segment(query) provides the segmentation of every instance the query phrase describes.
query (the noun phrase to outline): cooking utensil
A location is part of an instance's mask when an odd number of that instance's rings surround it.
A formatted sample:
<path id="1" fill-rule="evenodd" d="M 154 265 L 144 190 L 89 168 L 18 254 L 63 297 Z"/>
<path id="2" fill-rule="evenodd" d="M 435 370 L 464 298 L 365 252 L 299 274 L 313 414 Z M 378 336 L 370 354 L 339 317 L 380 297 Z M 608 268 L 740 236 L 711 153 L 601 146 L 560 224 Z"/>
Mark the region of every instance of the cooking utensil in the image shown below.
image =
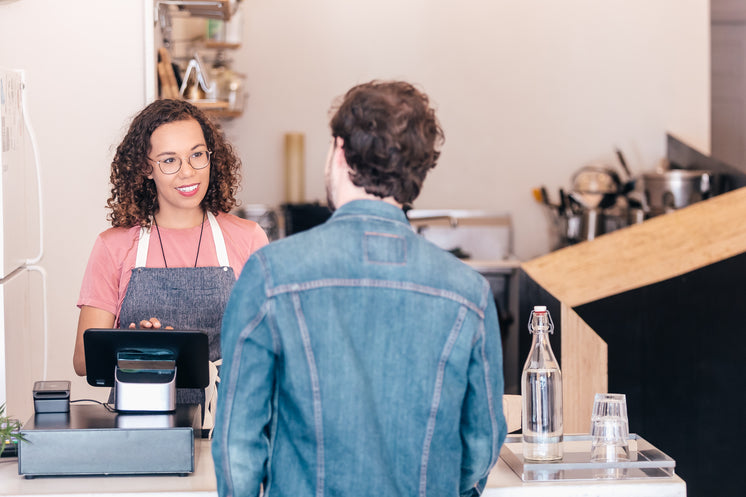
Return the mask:
<path id="1" fill-rule="evenodd" d="M 633 176 L 632 175 L 626 163 L 625 159 L 621 150 L 617 148 L 616 150 L 616 154 L 622 167 L 625 172 L 627 176 L 627 178 L 631 178 Z"/>
<path id="2" fill-rule="evenodd" d="M 649 209 L 650 217 L 688 206 L 698 201 L 708 198 L 711 194 L 711 184 L 712 172 L 705 170 L 692 170 L 675 169 L 667 171 L 644 173 L 642 176 L 644 185 L 645 199 Z"/>
<path id="3" fill-rule="evenodd" d="M 559 213 L 560 215 L 564 215 L 568 208 L 568 200 L 564 191 L 561 187 L 559 190 L 560 203 L 559 204 Z"/>
<path id="4" fill-rule="evenodd" d="M 608 206 L 614 205 L 616 198 L 620 191 L 620 186 L 621 182 L 617 173 L 609 168 L 597 166 L 586 166 L 575 173 L 573 177 L 573 195 L 580 204 L 587 208 L 592 209 L 601 207 L 601 205 Z"/>

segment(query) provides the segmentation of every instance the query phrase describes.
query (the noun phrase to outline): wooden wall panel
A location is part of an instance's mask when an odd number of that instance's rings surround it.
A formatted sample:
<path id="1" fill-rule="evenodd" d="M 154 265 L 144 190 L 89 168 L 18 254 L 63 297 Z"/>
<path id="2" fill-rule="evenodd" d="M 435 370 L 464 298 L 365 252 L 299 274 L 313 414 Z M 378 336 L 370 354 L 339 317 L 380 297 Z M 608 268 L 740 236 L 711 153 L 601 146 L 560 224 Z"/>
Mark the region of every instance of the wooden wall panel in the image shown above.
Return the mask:
<path id="1" fill-rule="evenodd" d="M 606 393 L 608 384 L 607 367 L 607 344 L 580 317 L 573 309 L 563 303 L 561 313 L 562 369 L 563 381 L 564 429 L 565 433 L 588 433 L 594 397 L 596 393 Z"/>

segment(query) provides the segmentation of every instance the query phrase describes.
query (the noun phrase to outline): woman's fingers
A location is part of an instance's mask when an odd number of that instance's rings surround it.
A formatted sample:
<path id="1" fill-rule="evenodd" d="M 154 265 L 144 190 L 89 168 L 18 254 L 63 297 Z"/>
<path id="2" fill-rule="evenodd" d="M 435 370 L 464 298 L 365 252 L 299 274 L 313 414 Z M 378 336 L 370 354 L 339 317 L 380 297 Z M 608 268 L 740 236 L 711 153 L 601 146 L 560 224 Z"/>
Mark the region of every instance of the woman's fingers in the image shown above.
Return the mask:
<path id="1" fill-rule="evenodd" d="M 141 321 L 141 327 L 144 328 L 148 328 L 157 329 L 161 328 L 161 323 L 158 318 L 153 317 L 148 320 L 145 320 Z"/>
<path id="2" fill-rule="evenodd" d="M 141 320 L 139 324 L 139 328 L 144 329 L 160 329 L 162 326 L 162 324 L 158 318 L 153 317 L 148 320 Z M 134 323 L 130 323 L 129 329 L 136 329 L 137 325 Z M 173 326 L 168 325 L 163 329 L 167 330 L 174 330 Z"/>

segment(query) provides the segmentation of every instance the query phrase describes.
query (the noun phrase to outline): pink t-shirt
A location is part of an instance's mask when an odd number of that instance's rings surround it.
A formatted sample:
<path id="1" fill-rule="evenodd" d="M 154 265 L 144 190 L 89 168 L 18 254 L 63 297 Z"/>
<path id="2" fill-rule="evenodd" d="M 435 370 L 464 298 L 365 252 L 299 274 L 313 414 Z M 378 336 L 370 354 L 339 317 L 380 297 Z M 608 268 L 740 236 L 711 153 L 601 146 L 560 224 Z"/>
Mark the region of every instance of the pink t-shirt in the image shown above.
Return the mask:
<path id="1" fill-rule="evenodd" d="M 118 326 L 119 313 L 136 260 L 140 226 L 129 228 L 110 228 L 97 237 L 85 272 L 78 301 L 78 307 L 85 305 L 95 307 L 116 314 L 115 326 Z M 159 228 L 163 246 L 162 252 L 156 228 L 151 228 L 146 267 L 165 268 L 164 255 L 169 267 L 194 267 L 198 244 L 200 248 L 196 267 L 219 266 L 210 223 L 205 220 L 201 243 L 199 242 L 201 226 L 188 229 L 177 229 Z M 225 241 L 229 262 L 237 278 L 250 255 L 268 243 L 268 238 L 260 226 L 253 221 L 240 218 L 231 214 L 219 213 L 216 217 Z"/>

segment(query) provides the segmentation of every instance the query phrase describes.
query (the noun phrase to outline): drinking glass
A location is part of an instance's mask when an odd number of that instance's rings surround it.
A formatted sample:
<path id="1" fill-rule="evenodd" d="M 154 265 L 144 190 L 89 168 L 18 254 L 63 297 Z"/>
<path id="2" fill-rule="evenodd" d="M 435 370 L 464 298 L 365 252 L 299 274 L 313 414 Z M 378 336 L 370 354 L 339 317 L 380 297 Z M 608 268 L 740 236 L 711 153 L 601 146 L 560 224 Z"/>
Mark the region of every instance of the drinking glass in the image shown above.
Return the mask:
<path id="1" fill-rule="evenodd" d="M 629 460 L 629 448 L 628 444 L 629 434 L 628 421 L 625 394 L 597 393 L 595 397 L 591 422 L 591 432 L 592 442 L 590 459 L 594 462 L 613 462 Z"/>

